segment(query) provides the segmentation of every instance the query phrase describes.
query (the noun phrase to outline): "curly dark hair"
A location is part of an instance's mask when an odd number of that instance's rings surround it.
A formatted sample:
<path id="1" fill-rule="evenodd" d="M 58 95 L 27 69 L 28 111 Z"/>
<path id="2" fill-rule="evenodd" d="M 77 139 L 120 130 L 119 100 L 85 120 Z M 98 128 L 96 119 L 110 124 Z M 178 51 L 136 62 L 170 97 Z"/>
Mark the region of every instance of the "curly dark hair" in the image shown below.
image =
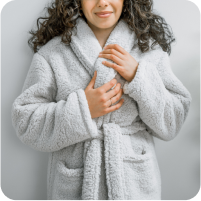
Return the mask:
<path id="1" fill-rule="evenodd" d="M 149 50 L 149 43 L 150 39 L 154 40 L 151 46 L 152 49 L 156 44 L 160 45 L 162 49 L 170 55 L 171 53 L 171 44 L 175 39 L 168 26 L 164 18 L 158 15 L 153 12 L 153 0 L 124 0 L 123 11 L 120 16 L 119 20 L 123 18 L 127 23 L 131 30 L 135 31 L 138 41 L 138 45 L 141 52 L 145 52 Z M 81 15 L 87 23 L 87 20 L 82 10 L 80 9 L 81 5 L 81 0 L 54 0 L 50 6 L 45 7 L 49 15 L 48 17 L 39 17 L 37 20 L 37 31 L 32 30 L 28 32 L 33 36 L 28 40 L 28 44 L 35 53 L 37 52 L 40 47 L 44 45 L 54 37 L 57 36 L 61 36 L 63 44 L 69 45 L 71 41 L 72 30 L 76 24 L 76 19 Z M 39 20 L 41 19 L 45 20 L 41 23 Z"/>

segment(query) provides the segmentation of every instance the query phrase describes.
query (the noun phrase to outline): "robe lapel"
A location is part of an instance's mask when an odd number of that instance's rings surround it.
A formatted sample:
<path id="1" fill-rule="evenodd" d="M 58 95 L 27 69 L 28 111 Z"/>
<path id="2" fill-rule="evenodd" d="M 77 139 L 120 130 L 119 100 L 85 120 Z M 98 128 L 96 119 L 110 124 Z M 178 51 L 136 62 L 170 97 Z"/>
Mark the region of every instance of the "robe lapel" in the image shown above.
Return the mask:
<path id="1" fill-rule="evenodd" d="M 123 169 L 122 140 L 122 136 L 120 126 L 114 123 L 110 123 L 110 117 L 111 113 L 95 118 L 98 129 L 103 128 L 104 136 L 104 147 L 102 141 L 99 139 L 93 139 L 90 141 L 85 142 L 84 157 L 85 164 L 84 165 L 84 176 L 82 190 L 82 200 L 97 200 L 99 188 L 103 176 L 101 176 L 101 167 L 102 149 L 104 149 L 104 156 L 106 175 L 106 180 L 108 191 L 108 198 L 112 200 L 117 199 L 117 200 L 124 199 L 126 196 L 125 182 Z M 98 88 L 113 79 L 118 73 L 117 71 L 102 64 L 102 61 L 106 60 L 113 63 L 113 61 L 105 58 L 99 58 L 98 56 L 102 49 L 95 35 L 83 18 L 77 18 L 77 32 L 75 35 L 75 28 L 73 32 L 70 45 L 77 57 L 86 69 L 92 78 L 96 69 L 97 75 L 94 88 Z M 118 44 L 128 52 L 130 53 L 136 41 L 136 36 L 134 32 L 130 30 L 126 22 L 122 19 L 121 19 L 110 34 L 106 42 L 105 46 L 112 44 Z"/>
<path id="2" fill-rule="evenodd" d="M 93 77 L 94 71 L 94 65 L 97 58 L 102 49 L 96 37 L 91 29 L 88 25 L 83 18 L 78 18 L 76 21 L 76 29 L 74 28 L 72 32 L 71 41 L 70 45 L 77 57 L 86 69 L 91 76 L 92 77 Z"/>
<path id="3" fill-rule="evenodd" d="M 71 38 L 71 42 L 70 44 L 77 57 L 92 77 L 93 77 L 95 69 L 97 72 L 97 77 L 95 85 L 95 88 L 99 87 L 113 79 L 117 73 L 117 71 L 102 64 L 102 61 L 105 60 L 114 63 L 113 61 L 105 58 L 98 58 L 99 53 L 103 50 L 100 44 L 95 35 L 83 18 L 78 18 L 76 22 L 77 22 L 77 29 L 73 29 L 73 34 Z M 118 23 L 113 30 L 109 36 L 106 42 L 105 46 L 112 44 L 117 44 L 124 48 L 129 53 L 133 47 L 136 40 L 136 36 L 134 32 L 130 30 L 126 22 L 121 18 Z"/>
<path id="4" fill-rule="evenodd" d="M 119 77 L 121 77 L 117 71 L 112 68 L 106 66 L 101 62 L 105 60 L 114 63 L 111 59 L 97 57 L 102 50 L 102 49 L 95 35 L 83 18 L 77 18 L 76 32 L 73 28 L 73 33 L 70 44 L 73 50 L 77 57 L 89 73 L 92 79 L 95 70 L 97 71 L 97 75 L 95 83 L 94 88 L 97 88 L 112 80 L 118 74 Z M 109 36 L 104 46 L 111 44 L 118 44 L 128 52 L 130 53 L 134 45 L 137 41 L 137 37 L 134 31 L 130 30 L 126 22 L 121 18 L 118 23 L 112 31 Z M 111 114 L 109 112 L 108 114 L 95 119 L 98 129 L 102 127 L 103 123 L 108 123 L 110 119 Z"/>

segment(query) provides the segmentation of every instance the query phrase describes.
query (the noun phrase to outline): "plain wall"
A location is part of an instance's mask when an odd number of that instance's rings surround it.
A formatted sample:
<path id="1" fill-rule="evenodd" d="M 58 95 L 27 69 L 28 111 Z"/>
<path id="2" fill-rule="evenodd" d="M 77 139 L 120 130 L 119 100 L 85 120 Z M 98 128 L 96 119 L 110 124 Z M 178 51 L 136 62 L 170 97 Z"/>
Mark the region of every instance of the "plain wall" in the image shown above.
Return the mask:
<path id="1" fill-rule="evenodd" d="M 11 122 L 11 107 L 13 102 L 20 93 L 32 60 L 33 54 L 27 43 L 29 36 L 28 31 L 30 31 L 39 16 L 41 16 L 43 9 L 50 0 L 17 0 L 7 3 L 3 8 L 1 14 L 1 46 L 2 50 L 1 55 L 2 60 L 1 65 L 1 77 L 2 89 L 1 106 L 2 111 L 1 120 L 1 147 L 2 155 L 1 160 L 2 164 L 1 169 L 1 187 L 3 192 L 8 198 L 16 200 L 41 200 L 46 199 L 47 164 L 48 160 L 48 153 L 39 152 L 22 143 L 17 137 Z M 198 8 L 194 3 L 184 0 L 154 0 L 154 10 L 163 17 L 172 29 L 177 42 L 172 44 L 172 53 L 170 57 L 172 69 L 175 74 L 190 92 L 193 99 L 188 116 L 181 130 L 175 139 L 167 142 L 154 138 L 156 146 L 156 152 L 161 173 L 162 181 L 162 199 L 184 200 L 193 198 L 198 192 L 200 187 L 200 94 L 200 90 L 199 86 L 200 78 L 200 13 Z"/>

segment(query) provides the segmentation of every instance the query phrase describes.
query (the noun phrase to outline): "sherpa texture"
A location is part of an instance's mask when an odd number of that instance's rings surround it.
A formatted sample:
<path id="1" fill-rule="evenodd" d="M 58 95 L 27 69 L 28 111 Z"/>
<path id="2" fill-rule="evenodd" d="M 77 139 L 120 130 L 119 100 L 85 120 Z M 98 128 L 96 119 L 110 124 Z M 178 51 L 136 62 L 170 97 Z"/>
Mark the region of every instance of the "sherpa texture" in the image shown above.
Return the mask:
<path id="1" fill-rule="evenodd" d="M 172 71 L 168 54 L 159 46 L 144 53 L 139 50 L 135 33 L 129 29 L 125 21 L 121 19 L 111 33 L 105 45 L 112 44 L 118 44 L 133 56 L 139 64 L 136 74 L 132 81 L 128 82 L 113 69 L 102 64 L 102 60 L 114 61 L 97 57 L 102 49 L 92 30 L 82 18 L 77 18 L 76 31 L 74 28 L 70 47 L 63 44 L 60 36 L 55 37 L 34 54 L 21 94 L 16 99 L 13 104 L 11 113 L 13 126 L 20 140 L 36 150 L 49 153 L 47 177 L 47 199 L 81 200 L 91 200 L 124 199 L 128 200 L 145 199 L 161 199 L 161 178 L 154 146 L 153 136 L 165 141 L 172 140 L 177 136 L 188 115 L 192 98 L 190 93 Z M 88 85 L 92 78 L 95 70 L 97 70 L 97 77 L 94 88 L 100 87 L 114 78 L 121 83 L 124 91 L 122 97 L 125 101 L 119 109 L 100 117 L 92 119 L 90 113 L 84 90 Z"/>

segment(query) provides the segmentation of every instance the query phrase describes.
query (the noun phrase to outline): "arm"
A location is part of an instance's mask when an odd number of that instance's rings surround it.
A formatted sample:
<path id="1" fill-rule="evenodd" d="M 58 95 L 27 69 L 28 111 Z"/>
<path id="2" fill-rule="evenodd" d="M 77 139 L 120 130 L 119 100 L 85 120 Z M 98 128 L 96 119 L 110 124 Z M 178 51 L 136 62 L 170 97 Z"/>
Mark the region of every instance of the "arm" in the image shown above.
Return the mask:
<path id="1" fill-rule="evenodd" d="M 179 132 L 186 118 L 189 111 L 190 106 L 192 99 L 191 95 L 181 82 L 173 73 L 171 69 L 170 62 L 169 58 L 167 53 L 160 50 L 159 54 L 161 55 L 156 66 L 151 60 L 145 59 L 140 62 L 134 79 L 130 82 L 126 81 L 126 82 L 123 88 L 125 94 L 127 94 L 134 99 L 137 103 L 139 112 L 139 116 L 146 125 L 151 132 L 153 136 L 166 141 L 174 139 Z"/>
<path id="2" fill-rule="evenodd" d="M 23 143 L 28 145 L 37 150 L 44 152 L 52 152 L 85 140 L 94 137 L 98 137 L 98 130 L 95 122 L 91 117 L 87 101 L 84 90 L 79 89 L 69 94 L 66 100 L 61 100 L 55 103 L 55 100 L 57 89 L 55 78 L 52 69 L 45 59 L 39 53 L 35 53 L 21 93 L 15 100 L 12 106 L 11 114 L 12 120 L 12 124 L 16 131 L 16 134 Z"/>

